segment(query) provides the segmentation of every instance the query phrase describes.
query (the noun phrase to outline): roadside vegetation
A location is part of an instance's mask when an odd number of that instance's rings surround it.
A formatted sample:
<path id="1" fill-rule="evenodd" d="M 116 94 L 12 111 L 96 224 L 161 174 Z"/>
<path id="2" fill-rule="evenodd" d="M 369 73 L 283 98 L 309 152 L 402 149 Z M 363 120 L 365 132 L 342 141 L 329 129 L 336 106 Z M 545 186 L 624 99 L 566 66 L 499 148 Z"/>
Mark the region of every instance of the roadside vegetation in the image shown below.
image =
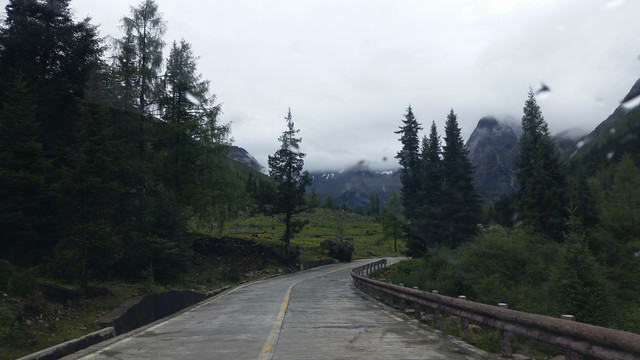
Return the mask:
<path id="1" fill-rule="evenodd" d="M 515 175 L 518 190 L 512 194 L 506 194 L 494 204 L 486 205 L 483 211 L 473 210 L 483 224 L 462 219 L 475 228 L 456 242 L 451 242 L 451 230 L 457 229 L 446 214 L 449 206 L 445 197 L 435 204 L 427 199 L 440 195 L 440 188 L 450 186 L 441 164 L 447 156 L 448 147 L 431 157 L 431 149 L 439 150 L 437 134 L 423 139 L 422 153 L 414 140 L 418 134 L 403 137 L 403 152 L 398 153 L 406 159 L 422 159 L 426 167 L 417 160 L 405 163 L 402 192 L 408 220 L 404 228 L 412 258 L 394 265 L 379 275 L 394 282 L 454 297 L 465 295 L 469 300 L 494 305 L 506 302 L 511 309 L 555 317 L 570 313 L 578 321 L 631 332 L 640 333 L 640 158 L 636 141 L 640 122 L 640 109 L 631 110 L 618 119 L 616 124 L 603 124 L 598 136 L 574 157 L 562 162 L 553 143 L 534 93 L 530 89 L 524 108 L 518 165 Z M 495 330 L 476 327 L 469 342 L 492 352 L 499 350 L 499 337 Z M 541 355 L 558 355 L 562 350 L 520 339 L 514 342 L 516 351 Z M 421 127 L 409 110 L 401 129 L 405 132 L 415 132 Z M 446 330 L 458 336 L 459 326 L 444 326 Z M 429 175 L 440 175 L 434 186 Z M 421 195 L 427 200 L 414 202 Z M 411 174 L 419 174 L 420 182 Z M 465 214 L 464 209 L 454 213 Z"/>
<path id="2" fill-rule="evenodd" d="M 355 249 L 354 258 L 393 256 L 399 255 L 393 252 L 393 239 L 384 237 L 381 224 L 375 216 L 362 215 L 349 211 L 321 208 L 312 208 L 300 216 L 309 222 L 303 231 L 290 240 L 293 251 L 298 254 L 298 261 L 291 263 L 286 261 L 281 236 L 285 226 L 278 217 L 272 216 L 243 214 L 227 224 L 225 234 L 197 232 L 191 235 L 193 253 L 188 271 L 172 281 L 166 283 L 155 280 L 151 271 L 143 272 L 136 281 L 109 280 L 105 282 L 93 281 L 89 284 L 89 294 L 84 294 L 82 286 L 41 275 L 37 269 L 17 269 L 7 261 L 1 261 L 0 336 L 0 359 L 14 359 L 100 329 L 94 322 L 115 308 L 126 299 L 134 295 L 166 291 L 176 289 L 190 289 L 203 292 L 294 271 L 300 262 L 332 258 L 318 244 L 328 238 L 342 238 Z M 59 295 L 54 297 L 54 290 L 46 291 L 48 287 L 62 288 L 55 291 Z"/>

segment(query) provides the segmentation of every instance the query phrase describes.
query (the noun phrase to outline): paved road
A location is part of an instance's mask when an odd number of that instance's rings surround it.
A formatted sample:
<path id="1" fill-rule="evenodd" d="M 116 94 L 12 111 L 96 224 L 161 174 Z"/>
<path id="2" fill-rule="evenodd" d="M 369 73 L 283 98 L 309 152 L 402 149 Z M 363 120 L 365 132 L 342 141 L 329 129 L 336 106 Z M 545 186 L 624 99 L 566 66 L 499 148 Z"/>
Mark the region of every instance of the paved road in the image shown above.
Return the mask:
<path id="1" fill-rule="evenodd" d="M 443 359 L 455 360 L 484 358 L 470 348 L 438 333 L 419 328 L 416 323 L 373 301 L 351 286 L 350 270 L 366 261 L 358 261 L 351 264 L 337 264 L 244 285 L 198 305 L 190 310 L 140 331 L 128 334 L 68 357 L 68 359 L 292 359 Z"/>

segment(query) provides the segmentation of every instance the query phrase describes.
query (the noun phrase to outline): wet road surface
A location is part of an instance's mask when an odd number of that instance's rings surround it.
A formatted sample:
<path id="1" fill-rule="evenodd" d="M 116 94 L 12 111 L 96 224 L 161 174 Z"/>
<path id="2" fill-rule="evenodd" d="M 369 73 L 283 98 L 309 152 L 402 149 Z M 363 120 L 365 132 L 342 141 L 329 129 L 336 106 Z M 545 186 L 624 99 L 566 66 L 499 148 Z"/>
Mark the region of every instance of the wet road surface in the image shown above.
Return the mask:
<path id="1" fill-rule="evenodd" d="M 67 357 L 64 359 L 374 359 L 444 359 L 457 360 L 486 358 L 482 353 L 467 345 L 424 327 L 413 320 L 371 300 L 351 285 L 350 270 L 372 260 L 362 260 L 347 264 L 337 264 L 243 285 L 202 303 L 184 312 L 143 329 L 126 334 Z"/>

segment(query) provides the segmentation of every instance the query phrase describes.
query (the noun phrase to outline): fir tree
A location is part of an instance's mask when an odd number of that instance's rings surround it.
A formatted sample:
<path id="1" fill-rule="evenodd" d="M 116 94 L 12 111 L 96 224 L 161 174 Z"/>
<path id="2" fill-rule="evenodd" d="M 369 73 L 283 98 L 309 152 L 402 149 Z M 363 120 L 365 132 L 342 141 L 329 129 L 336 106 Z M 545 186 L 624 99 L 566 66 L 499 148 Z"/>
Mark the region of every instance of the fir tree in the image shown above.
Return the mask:
<path id="1" fill-rule="evenodd" d="M 563 313 L 575 315 L 577 321 L 603 326 L 607 326 L 611 319 L 612 310 L 610 304 L 608 288 L 603 272 L 589 248 L 585 233 L 580 220 L 572 214 L 567 221 L 567 230 L 564 235 L 566 251 L 557 283 L 559 293 L 556 300 L 558 309 Z"/>
<path id="2" fill-rule="evenodd" d="M 47 194 L 46 174 L 48 166 L 40 139 L 40 128 L 36 121 L 32 97 L 22 78 L 18 76 L 4 103 L 0 116 L 0 199 L 0 231 L 4 235 L 0 236 L 1 257 L 21 265 L 32 266 L 37 263 L 40 257 L 50 251 L 52 246 L 42 242 L 45 238 L 43 231 L 43 217 L 48 216 L 41 210 Z"/>
<path id="3" fill-rule="evenodd" d="M 413 114 L 411 106 L 409 106 L 402 122 L 403 125 L 395 133 L 401 135 L 399 140 L 402 144 L 402 148 L 396 156 L 402 168 L 400 178 L 402 186 L 401 197 L 402 203 L 407 221 L 407 234 L 409 243 L 420 241 L 417 226 L 419 216 L 421 179 L 422 173 L 420 157 L 420 145 L 419 132 L 422 128 Z"/>
<path id="4" fill-rule="evenodd" d="M 34 169 L 40 167 L 44 158 L 52 170 L 46 174 L 45 183 L 46 200 L 42 200 L 39 207 L 38 234 L 44 241 L 36 246 L 39 252 L 49 253 L 64 232 L 69 231 L 69 224 L 72 218 L 67 211 L 74 208 L 73 199 L 66 196 L 65 183 L 74 182 L 75 187 L 80 179 L 72 177 L 73 167 L 77 164 L 82 120 L 78 106 L 78 99 L 84 96 L 86 85 L 92 75 L 101 64 L 99 58 L 103 51 L 96 29 L 88 20 L 76 23 L 72 19 L 68 1 L 11 0 L 6 7 L 7 14 L 0 32 L 0 107 L 7 115 L 7 119 L 25 116 L 22 128 L 30 128 L 34 131 L 22 146 L 32 149 L 22 155 L 24 161 L 33 163 L 24 169 Z M 17 91 L 23 92 L 28 89 L 29 114 L 14 112 L 24 105 L 24 101 L 13 98 Z M 31 258 L 27 263 L 39 260 L 33 253 L 27 251 L 24 255 Z M 40 150 L 35 151 L 33 139 L 39 143 Z M 23 84 L 16 87 L 15 82 L 18 77 Z M 33 196 L 40 196 L 42 192 L 34 191 Z M 23 206 L 15 203 L 7 206 Z"/>
<path id="5" fill-rule="evenodd" d="M 445 239 L 443 213 L 445 201 L 442 191 L 443 184 L 442 151 L 440 138 L 438 134 L 435 122 L 432 123 L 430 130 L 429 137 L 424 137 L 423 140 L 422 152 L 423 180 L 421 191 L 422 209 L 421 208 L 422 218 L 421 235 L 423 239 L 423 251 L 430 247 L 435 247 Z"/>
<path id="6" fill-rule="evenodd" d="M 273 205 L 275 212 L 284 215 L 285 231 L 283 238 L 285 245 L 285 251 L 288 258 L 290 255 L 290 241 L 295 234 L 302 230 L 304 223 L 293 218 L 296 213 L 300 211 L 302 205 L 304 205 L 304 198 L 306 186 L 311 185 L 311 180 L 307 171 L 303 171 L 304 161 L 305 154 L 300 151 L 300 143 L 302 139 L 295 136 L 300 131 L 295 128 L 290 109 L 286 117 L 285 117 L 287 128 L 279 138 L 281 145 L 279 149 L 275 152 L 273 156 L 268 156 L 269 175 L 277 184 L 276 198 Z"/>
<path id="7" fill-rule="evenodd" d="M 523 133 L 519 142 L 520 152 L 516 174 L 518 185 L 517 197 L 519 205 L 519 220 L 532 227 L 533 231 L 544 233 L 557 240 L 561 240 L 567 208 L 565 180 L 561 167 L 558 154 L 552 141 L 547 124 L 544 119 L 535 99 L 533 90 L 530 89 L 524 108 L 524 114 L 522 118 L 522 125 Z"/>
<path id="8" fill-rule="evenodd" d="M 456 115 L 452 109 L 448 115 L 445 130 L 442 165 L 442 194 L 445 200 L 444 205 L 443 215 L 446 220 L 445 237 L 445 244 L 454 248 L 466 241 L 470 240 L 477 235 L 477 226 L 481 220 L 482 213 L 480 199 L 474 189 L 473 176 L 473 167 L 468 157 L 468 151 L 464 145 Z"/>

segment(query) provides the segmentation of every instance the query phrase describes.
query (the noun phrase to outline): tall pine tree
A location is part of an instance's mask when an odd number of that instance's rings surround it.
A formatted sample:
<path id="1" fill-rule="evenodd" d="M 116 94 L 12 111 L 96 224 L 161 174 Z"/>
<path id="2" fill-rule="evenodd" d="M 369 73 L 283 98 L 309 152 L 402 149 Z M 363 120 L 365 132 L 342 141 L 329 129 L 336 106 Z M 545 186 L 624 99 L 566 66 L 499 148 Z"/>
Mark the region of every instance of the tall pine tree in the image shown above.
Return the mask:
<path id="1" fill-rule="evenodd" d="M 165 44 L 163 37 L 166 31 L 166 24 L 158 10 L 158 7 L 154 0 L 145 0 L 136 7 L 130 7 L 131 14 L 121 19 L 124 37 L 116 42 L 118 52 L 116 56 L 116 65 L 119 70 L 124 93 L 126 94 L 125 101 L 133 101 L 135 104 L 124 104 L 125 109 L 133 105 L 140 111 L 141 116 L 154 113 L 157 109 L 157 105 L 160 86 L 160 72 L 163 60 L 163 49 Z"/>
<path id="2" fill-rule="evenodd" d="M 399 140 L 402 144 L 402 148 L 396 156 L 402 168 L 400 178 L 402 186 L 401 195 L 402 205 L 404 209 L 407 222 L 407 235 L 408 247 L 415 250 L 417 256 L 424 247 L 420 239 L 418 225 L 420 202 L 422 168 L 422 163 L 420 159 L 420 144 L 419 131 L 422 129 L 414 115 L 411 106 L 409 106 L 403 120 L 399 130 L 394 133 L 401 135 Z"/>
<path id="3" fill-rule="evenodd" d="M 557 151 L 552 141 L 547 124 L 535 99 L 534 92 L 530 89 L 524 107 L 524 113 L 522 119 L 522 128 L 523 132 L 519 142 L 520 152 L 516 174 L 518 189 L 517 193 L 519 220 L 530 226 L 533 231 L 543 233 L 558 241 L 562 240 L 562 235 L 567 208 L 565 179 Z"/>
<path id="4" fill-rule="evenodd" d="M 269 173 L 270 177 L 276 181 L 277 185 L 276 197 L 273 204 L 274 212 L 284 215 L 285 231 L 283 238 L 287 257 L 290 257 L 290 242 L 294 235 L 303 229 L 304 223 L 294 219 L 294 215 L 299 212 L 304 203 L 305 188 L 311 184 L 311 179 L 307 171 L 303 171 L 304 161 L 305 154 L 300 151 L 300 143 L 302 139 L 295 136 L 300 131 L 295 128 L 290 109 L 285 119 L 287 128 L 279 138 L 281 145 L 279 149 L 275 152 L 273 156 L 268 156 Z"/>
<path id="5" fill-rule="evenodd" d="M 51 244 L 43 243 L 44 238 L 43 216 L 47 215 L 41 209 L 47 195 L 46 176 L 48 165 L 40 138 L 40 128 L 35 119 L 35 113 L 31 94 L 22 78 L 18 76 L 0 111 L 0 200 L 0 232 L 1 230 L 0 243 L 2 250 L 0 257 L 25 266 L 33 266 L 39 261 L 40 257 L 51 250 Z"/>
<path id="6" fill-rule="evenodd" d="M 432 122 L 430 130 L 429 137 L 423 137 L 422 155 L 423 179 L 420 198 L 421 200 L 421 235 L 423 239 L 424 248 L 423 251 L 430 247 L 434 247 L 441 243 L 445 238 L 444 210 L 445 198 L 442 192 L 443 181 L 442 152 L 440 137 L 438 134 L 435 122 Z"/>
<path id="7" fill-rule="evenodd" d="M 443 148 L 442 171 L 443 182 L 442 187 L 442 194 L 445 200 L 444 205 L 443 215 L 446 220 L 445 237 L 445 244 L 454 248 L 476 236 L 478 231 L 477 226 L 480 222 L 482 213 L 480 199 L 474 189 L 473 176 L 473 167 L 468 157 L 468 151 L 464 145 L 456 115 L 452 109 L 448 115 L 445 127 L 445 144 Z"/>

